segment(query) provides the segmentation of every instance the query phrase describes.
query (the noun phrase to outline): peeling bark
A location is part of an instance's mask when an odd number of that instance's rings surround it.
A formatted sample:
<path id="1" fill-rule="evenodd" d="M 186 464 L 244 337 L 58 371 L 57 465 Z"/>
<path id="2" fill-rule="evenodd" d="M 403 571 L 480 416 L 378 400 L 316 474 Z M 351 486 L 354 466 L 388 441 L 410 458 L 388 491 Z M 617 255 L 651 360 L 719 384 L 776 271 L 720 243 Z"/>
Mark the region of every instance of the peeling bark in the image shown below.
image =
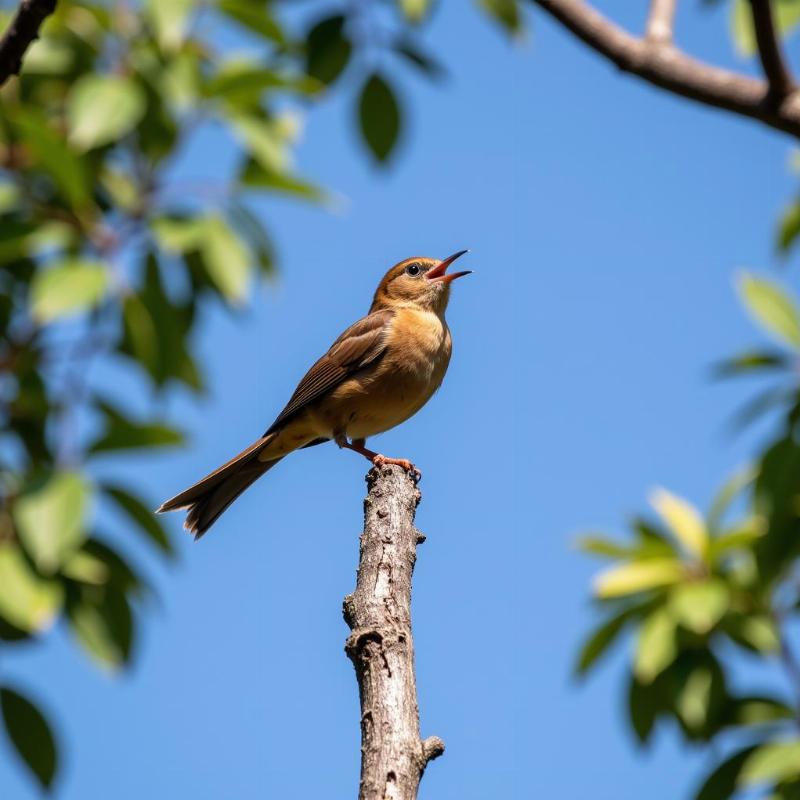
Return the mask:
<path id="1" fill-rule="evenodd" d="M 361 711 L 362 760 L 359 800 L 414 800 L 427 763 L 445 752 L 443 742 L 435 735 L 421 741 L 414 664 L 414 653 L 411 623 L 411 585 L 417 545 L 426 539 L 414 526 L 415 509 L 422 497 L 412 477 L 398 466 L 385 465 L 371 469 L 367 476 L 369 491 L 364 503 L 365 517 L 355 592 L 344 598 L 343 611 L 345 620 L 352 630 L 344 649 L 354 665 L 359 688 Z"/>

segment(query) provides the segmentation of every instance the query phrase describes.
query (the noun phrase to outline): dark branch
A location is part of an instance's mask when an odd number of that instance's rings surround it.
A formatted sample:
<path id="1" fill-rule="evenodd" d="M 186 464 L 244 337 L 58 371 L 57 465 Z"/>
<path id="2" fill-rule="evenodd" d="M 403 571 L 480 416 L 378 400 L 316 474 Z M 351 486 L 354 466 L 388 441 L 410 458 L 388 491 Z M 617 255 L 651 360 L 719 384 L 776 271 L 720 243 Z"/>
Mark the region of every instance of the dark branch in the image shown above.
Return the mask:
<path id="1" fill-rule="evenodd" d="M 770 102 L 779 103 L 796 88 L 792 77 L 783 55 L 779 37 L 776 31 L 772 8 L 770 0 L 750 0 L 754 30 L 761 64 L 769 85 Z"/>
<path id="2" fill-rule="evenodd" d="M 19 74 L 24 54 L 33 41 L 38 38 L 40 27 L 46 17 L 53 13 L 56 7 L 56 0 L 22 0 L 16 14 L 0 40 L 0 86 L 11 76 Z"/>
<path id="3" fill-rule="evenodd" d="M 582 0 L 533 0 L 541 7 L 586 44 L 622 69 L 666 90 L 702 103 L 761 121 L 769 126 L 800 138 L 800 97 L 797 92 L 792 92 L 777 103 L 771 101 L 768 82 L 737 74 L 705 63 L 688 56 L 670 44 L 637 38 L 606 18 Z"/>

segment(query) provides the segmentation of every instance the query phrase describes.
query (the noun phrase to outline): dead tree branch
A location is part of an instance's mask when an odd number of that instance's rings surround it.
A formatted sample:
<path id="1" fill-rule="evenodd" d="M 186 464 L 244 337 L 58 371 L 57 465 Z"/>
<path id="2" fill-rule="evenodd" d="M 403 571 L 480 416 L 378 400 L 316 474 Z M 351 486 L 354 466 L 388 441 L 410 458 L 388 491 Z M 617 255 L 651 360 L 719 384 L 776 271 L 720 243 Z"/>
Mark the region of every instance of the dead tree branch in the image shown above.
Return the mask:
<path id="1" fill-rule="evenodd" d="M 46 18 L 56 10 L 56 0 L 22 0 L 14 17 L 0 40 L 0 86 L 11 76 L 19 74 L 24 54 L 33 41 L 38 38 L 40 26 Z"/>
<path id="2" fill-rule="evenodd" d="M 758 120 L 769 126 L 800 138 L 800 92 L 792 91 L 776 103 L 773 99 L 768 81 L 756 79 L 710 65 L 687 55 L 667 42 L 635 37 L 582 0 L 532 0 L 589 47 L 622 69 L 672 93 L 692 99 L 703 104 L 723 109 Z"/>
<path id="3" fill-rule="evenodd" d="M 421 496 L 413 479 L 401 467 L 386 465 L 371 469 L 367 477 L 369 492 L 364 504 L 365 517 L 355 592 L 344 599 L 344 617 L 352 632 L 346 642 L 345 649 L 354 666 L 359 687 L 361 714 L 362 755 L 359 800 L 415 800 L 420 779 L 428 762 L 443 753 L 445 744 L 436 736 L 421 741 L 414 664 L 414 653 L 411 623 L 411 584 L 417 544 L 425 538 L 414 526 L 415 511 Z"/>

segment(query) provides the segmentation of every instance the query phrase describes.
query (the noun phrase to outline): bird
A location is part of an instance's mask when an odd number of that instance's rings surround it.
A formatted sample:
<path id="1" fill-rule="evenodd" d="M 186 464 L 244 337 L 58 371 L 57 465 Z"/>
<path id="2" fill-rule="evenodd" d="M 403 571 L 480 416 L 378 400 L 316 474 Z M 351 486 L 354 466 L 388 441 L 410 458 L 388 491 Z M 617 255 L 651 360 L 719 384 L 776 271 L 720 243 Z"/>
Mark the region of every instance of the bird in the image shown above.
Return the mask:
<path id="1" fill-rule="evenodd" d="M 469 251 L 463 249 L 442 260 L 424 257 L 411 257 L 392 266 L 379 283 L 368 314 L 346 329 L 302 378 L 288 402 L 262 436 L 229 461 L 157 508 L 157 513 L 186 509 L 185 528 L 199 540 L 224 512 L 253 483 L 293 451 L 332 441 L 363 456 L 375 465 L 396 464 L 418 477 L 422 476 L 409 459 L 388 457 L 366 448 L 367 439 L 403 423 L 423 407 L 441 385 L 451 358 L 452 338 L 445 318 L 452 282 L 472 271 L 447 272 L 448 266 Z"/>

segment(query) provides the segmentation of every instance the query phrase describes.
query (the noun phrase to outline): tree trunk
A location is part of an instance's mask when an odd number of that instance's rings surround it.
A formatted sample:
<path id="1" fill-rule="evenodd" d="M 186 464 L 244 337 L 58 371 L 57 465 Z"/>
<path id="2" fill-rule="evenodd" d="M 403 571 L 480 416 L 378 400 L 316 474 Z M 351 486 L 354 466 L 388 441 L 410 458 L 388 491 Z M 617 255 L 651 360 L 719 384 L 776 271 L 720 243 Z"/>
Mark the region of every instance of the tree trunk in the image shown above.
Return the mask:
<path id="1" fill-rule="evenodd" d="M 417 545 L 426 539 L 414 526 L 415 509 L 422 497 L 413 478 L 398 466 L 385 465 L 371 469 L 367 476 L 368 492 L 364 505 L 365 516 L 355 592 L 344 598 L 343 613 L 351 631 L 344 648 L 354 665 L 359 688 L 361 711 L 362 756 L 359 800 L 414 800 L 427 763 L 444 752 L 444 743 L 436 736 L 421 741 L 414 664 L 414 653 L 411 624 L 411 583 Z"/>

